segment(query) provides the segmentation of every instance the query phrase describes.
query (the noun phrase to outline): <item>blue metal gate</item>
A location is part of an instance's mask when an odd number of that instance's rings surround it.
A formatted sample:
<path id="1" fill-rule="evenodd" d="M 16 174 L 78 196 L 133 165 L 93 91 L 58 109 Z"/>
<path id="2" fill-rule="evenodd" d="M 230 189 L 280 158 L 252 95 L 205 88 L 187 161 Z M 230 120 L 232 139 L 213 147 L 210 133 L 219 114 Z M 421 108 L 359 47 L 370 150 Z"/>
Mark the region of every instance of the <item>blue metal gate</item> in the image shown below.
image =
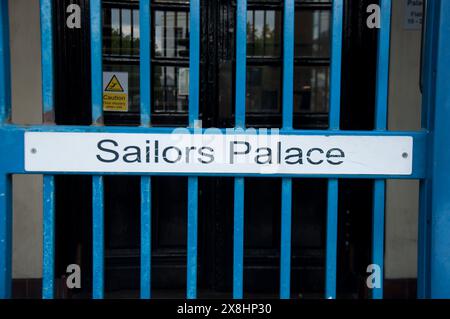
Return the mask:
<path id="1" fill-rule="evenodd" d="M 413 171 L 410 176 L 360 176 L 374 179 L 372 262 L 384 268 L 384 216 L 386 179 L 404 178 L 421 180 L 421 199 L 419 261 L 419 297 L 450 297 L 450 238 L 448 231 L 450 224 L 450 155 L 448 126 L 450 122 L 450 82 L 446 78 L 450 61 L 450 42 L 445 38 L 450 32 L 450 21 L 444 17 L 450 14 L 450 1 L 434 0 L 427 2 L 427 13 L 423 80 L 424 84 L 423 129 L 417 132 L 387 132 L 387 108 L 390 38 L 391 0 L 381 0 L 381 25 L 379 37 L 376 95 L 376 130 L 369 132 L 340 131 L 341 59 L 342 54 L 343 0 L 333 0 L 330 112 L 328 131 L 314 132 L 293 129 L 294 29 L 294 0 L 284 0 L 283 71 L 283 124 L 281 135 L 374 136 L 411 136 L 414 142 Z M 141 126 L 137 128 L 115 128 L 102 126 L 102 27 L 101 0 L 91 0 L 92 126 L 54 126 L 54 62 L 52 0 L 41 0 L 42 65 L 43 81 L 43 108 L 45 123 L 41 126 L 18 126 L 10 123 L 10 79 L 8 9 L 7 0 L 0 0 L 0 143 L 2 154 L 0 160 L 0 298 L 11 297 L 12 214 L 11 209 L 11 174 L 26 174 L 24 167 L 24 132 L 92 132 L 115 133 L 170 133 L 174 128 L 161 129 L 150 127 L 150 88 L 151 83 L 150 42 L 150 0 L 140 0 L 140 28 Z M 55 189 L 53 172 L 38 172 L 44 174 L 43 193 L 44 198 L 43 219 L 43 298 L 54 298 L 55 232 Z M 93 298 L 104 298 L 104 230 L 103 175 L 92 174 L 93 196 Z M 337 220 L 339 179 L 349 177 L 341 175 L 324 175 L 315 177 L 329 178 L 328 185 L 325 298 L 336 299 Z M 280 298 L 290 298 L 292 178 L 303 176 L 270 175 L 282 179 L 280 289 Z M 246 73 L 240 70 L 246 70 L 246 26 L 247 0 L 237 0 L 235 128 L 245 128 L 245 115 Z M 141 176 L 141 298 L 151 298 L 151 173 Z M 200 24 L 200 0 L 190 0 L 190 53 L 189 128 L 194 130 L 199 114 Z M 234 204 L 233 297 L 237 299 L 243 298 L 244 204 L 244 190 L 245 174 L 235 175 Z M 187 298 L 197 298 L 197 254 L 198 176 L 190 174 L 188 180 Z M 373 289 L 372 298 L 383 298 L 383 287 Z"/>

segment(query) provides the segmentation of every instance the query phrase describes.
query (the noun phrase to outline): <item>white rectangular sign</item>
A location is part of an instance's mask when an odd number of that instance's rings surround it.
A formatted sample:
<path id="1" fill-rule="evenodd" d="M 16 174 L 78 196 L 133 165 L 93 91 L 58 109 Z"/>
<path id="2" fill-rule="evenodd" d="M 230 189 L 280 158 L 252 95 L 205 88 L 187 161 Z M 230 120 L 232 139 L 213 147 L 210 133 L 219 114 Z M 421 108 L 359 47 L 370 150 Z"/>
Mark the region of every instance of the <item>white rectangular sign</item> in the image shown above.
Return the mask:
<path id="1" fill-rule="evenodd" d="M 188 173 L 211 174 L 266 174 L 309 175 L 331 174 L 342 175 L 412 175 L 413 137 L 363 136 L 252 135 L 190 134 L 145 134 L 123 133 L 67 133 L 45 132 L 25 132 L 25 170 L 31 172 L 103 172 L 142 173 Z"/>
<path id="2" fill-rule="evenodd" d="M 404 0 L 405 4 L 404 15 L 404 28 L 407 30 L 419 30 L 422 28 L 423 18 L 423 0 Z"/>

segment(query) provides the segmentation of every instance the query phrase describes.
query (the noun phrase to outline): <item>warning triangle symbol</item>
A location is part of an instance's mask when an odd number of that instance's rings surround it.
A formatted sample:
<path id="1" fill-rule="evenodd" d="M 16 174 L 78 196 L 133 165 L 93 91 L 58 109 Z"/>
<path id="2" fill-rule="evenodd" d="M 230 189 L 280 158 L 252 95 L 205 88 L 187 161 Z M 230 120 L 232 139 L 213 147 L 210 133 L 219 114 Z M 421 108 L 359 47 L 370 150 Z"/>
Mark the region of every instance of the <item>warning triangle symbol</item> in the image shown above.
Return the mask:
<path id="1" fill-rule="evenodd" d="M 124 92 L 124 90 L 117 77 L 115 76 L 117 75 L 113 75 L 113 76 L 107 86 L 105 90 L 105 91 L 110 92 Z"/>

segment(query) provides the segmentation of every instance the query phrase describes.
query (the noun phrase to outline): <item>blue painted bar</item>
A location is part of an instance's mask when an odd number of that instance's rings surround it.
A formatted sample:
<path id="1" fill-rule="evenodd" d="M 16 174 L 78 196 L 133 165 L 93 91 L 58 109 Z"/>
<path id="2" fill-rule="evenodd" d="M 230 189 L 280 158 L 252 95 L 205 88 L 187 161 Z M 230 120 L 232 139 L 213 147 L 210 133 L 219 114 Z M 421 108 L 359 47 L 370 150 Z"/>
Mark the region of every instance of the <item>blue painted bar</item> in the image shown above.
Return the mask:
<path id="1" fill-rule="evenodd" d="M 375 120 L 375 129 L 378 131 L 383 131 L 387 129 L 388 98 L 389 82 L 390 48 L 391 12 L 391 0 L 381 0 L 381 27 L 379 31 L 379 35 L 377 59 L 376 99 Z M 374 196 L 372 232 L 372 263 L 380 267 L 381 285 L 373 289 L 372 294 L 372 299 L 383 299 L 384 263 L 384 246 L 385 192 L 386 184 L 385 180 L 378 179 L 374 181 Z"/>
<path id="2" fill-rule="evenodd" d="M 288 130 L 293 128 L 293 92 L 294 70 L 294 34 L 295 12 L 295 0 L 285 0 L 284 5 L 284 25 L 283 48 L 283 128 Z M 291 236 L 292 204 L 292 180 L 288 178 L 282 178 L 281 227 L 280 267 L 280 299 L 290 299 L 291 258 Z"/>
<path id="3" fill-rule="evenodd" d="M 102 50 L 102 11 L 101 0 L 90 0 L 90 22 L 91 30 L 90 28 L 91 44 L 91 68 L 92 102 L 92 120 L 94 125 L 99 124 L 101 125 L 103 121 L 103 93 L 102 95 L 103 87 L 102 60 L 103 59 Z"/>
<path id="4" fill-rule="evenodd" d="M 43 299 L 53 299 L 55 289 L 54 285 L 55 273 L 55 185 L 54 176 L 45 175 L 43 178 L 43 273 L 42 296 Z"/>
<path id="5" fill-rule="evenodd" d="M 5 124 L 0 127 L 0 134 L 5 135 L 19 135 L 23 136 L 25 132 L 48 132 L 71 133 L 111 133 L 116 134 L 121 133 L 144 134 L 173 134 L 173 129 L 178 129 L 176 134 L 225 134 L 248 135 L 254 135 L 263 134 L 267 135 L 267 130 L 245 130 L 234 128 L 226 128 L 210 130 L 206 129 L 183 128 L 181 131 L 179 127 L 154 127 L 132 126 L 91 126 L 39 125 L 17 125 Z M 396 137 L 411 137 L 419 142 L 430 134 L 425 130 L 413 131 L 355 131 L 333 130 L 286 130 L 282 128 L 279 131 L 279 135 L 290 136 L 294 135 L 299 136 L 349 136 L 360 137 L 365 136 L 369 137 L 373 136 Z"/>
<path id="6" fill-rule="evenodd" d="M 236 30 L 236 86 L 235 109 L 235 126 L 239 128 L 245 128 L 246 110 L 246 57 L 247 45 L 246 41 L 247 35 L 247 0 L 237 0 Z"/>
<path id="7" fill-rule="evenodd" d="M 390 41 L 391 19 L 391 0 L 381 0 L 381 26 L 379 30 L 378 38 L 379 44 L 378 43 L 377 62 L 376 87 L 376 100 L 375 123 L 375 130 L 386 130 L 387 126 L 388 95 L 389 87 L 389 77 L 390 55 Z"/>
<path id="8" fill-rule="evenodd" d="M 43 117 L 44 123 L 54 123 L 55 118 L 54 113 L 54 102 L 55 98 L 54 89 L 54 67 L 53 63 L 54 59 L 53 46 L 53 19 L 52 0 L 41 0 L 40 3 L 41 29 L 41 39 L 42 71 L 42 84 L 43 106 Z"/>
<path id="9" fill-rule="evenodd" d="M 341 88 L 342 49 L 343 17 L 343 0 L 333 0 L 332 14 L 331 49 L 331 62 L 330 71 L 331 75 L 330 84 L 330 99 L 329 126 L 330 130 L 339 130 L 340 126 Z M 338 225 L 338 192 L 339 183 L 338 179 L 329 179 L 328 184 L 327 217 L 326 248 L 326 262 L 325 298 L 330 299 L 335 299 L 336 297 L 337 247 L 338 233 L 337 229 Z"/>
<path id="10" fill-rule="evenodd" d="M 329 123 L 329 130 L 339 130 L 340 126 L 341 91 L 341 78 L 342 58 L 343 12 L 343 0 L 334 0 L 332 10 L 331 51 L 331 62 L 330 71 L 331 75 L 330 84 L 330 100 Z"/>
<path id="11" fill-rule="evenodd" d="M 292 179 L 288 178 L 282 178 L 282 191 L 281 214 L 281 242 L 280 265 L 280 299 L 289 299 L 290 297 L 291 262 L 291 248 L 292 206 Z"/>
<path id="12" fill-rule="evenodd" d="M 103 122 L 102 118 L 103 110 L 103 94 L 102 55 L 102 9 L 101 0 L 90 0 L 91 44 L 91 68 L 92 96 L 92 121 L 93 125 L 101 125 Z M 103 176 L 92 176 L 93 200 L 92 198 L 93 212 L 93 289 L 92 295 L 94 299 L 102 299 L 104 296 L 104 201 L 104 197 Z"/>
<path id="13" fill-rule="evenodd" d="M 374 181 L 373 200 L 374 202 L 373 207 L 372 230 L 372 264 L 379 266 L 380 271 L 379 275 L 381 276 L 380 287 L 375 287 L 372 291 L 372 299 L 383 299 L 383 290 L 384 268 L 384 236 L 385 232 L 384 228 L 385 224 L 385 218 L 384 214 L 385 210 L 385 181 L 379 179 Z"/>
<path id="14" fill-rule="evenodd" d="M 244 261 L 244 185 L 244 178 L 235 178 L 234 193 L 234 225 L 233 258 L 233 299 L 243 299 L 243 283 Z"/>
<path id="15" fill-rule="evenodd" d="M 190 0 L 190 33 L 189 40 L 190 46 L 189 69 L 189 126 L 194 127 L 196 122 L 199 118 L 199 94 L 200 72 L 200 0 Z"/>
<path id="16" fill-rule="evenodd" d="M 92 200 L 93 208 L 93 287 L 93 291 L 92 295 L 93 299 L 102 299 L 104 296 L 104 199 L 103 176 L 93 176 L 93 196 Z"/>
<path id="17" fill-rule="evenodd" d="M 432 77 L 430 85 L 427 89 L 431 91 L 434 96 L 432 104 L 427 106 L 434 109 L 431 142 L 432 156 L 428 159 L 431 164 L 430 174 L 432 194 L 431 199 L 430 225 L 431 229 L 430 252 L 430 270 L 429 297 L 437 299 L 450 299 L 450 214 L 450 149 L 448 145 L 450 138 L 449 124 L 450 114 L 450 84 L 448 73 L 450 62 L 450 43 L 448 39 L 450 32 L 450 2 L 446 0 L 435 1 L 435 11 L 430 13 L 430 18 L 435 26 L 435 38 L 432 42 L 432 54 L 426 58 L 430 60 L 431 66 L 424 71 Z"/>
<path id="18" fill-rule="evenodd" d="M 11 109 L 11 94 L 10 71 L 10 57 L 9 34 L 9 25 L 8 4 L 8 0 L 1 0 L 0 5 L 0 76 L 0 124 L 10 121 Z"/>
<path id="19" fill-rule="evenodd" d="M 141 126 L 150 126 L 151 120 L 151 17 L 150 0 L 140 0 L 140 110 Z"/>
<path id="20" fill-rule="evenodd" d="M 193 299 L 197 298 L 197 261 L 198 227 L 198 177 L 188 177 L 188 222 L 187 229 L 188 233 L 187 238 L 187 299 Z"/>
<path id="21" fill-rule="evenodd" d="M 151 178 L 148 176 L 142 176 L 141 179 L 141 242 L 140 253 L 141 257 L 140 262 L 141 262 L 140 277 L 140 295 L 141 299 L 149 299 L 151 296 Z"/>
<path id="22" fill-rule="evenodd" d="M 438 31 L 439 7 L 437 1 L 427 1 L 426 6 L 427 18 L 425 19 L 422 67 L 422 129 L 433 131 L 435 114 L 434 109 L 435 88 L 434 79 L 434 64 L 437 60 L 437 53 L 440 51 L 435 48 L 439 42 Z M 420 203 L 419 218 L 418 241 L 418 265 L 417 288 L 417 297 L 421 299 L 429 298 L 431 277 L 430 271 L 431 251 L 431 227 L 432 197 L 432 183 L 431 179 L 425 179 L 420 182 Z M 432 161 L 428 159 L 427 168 L 428 172 L 432 172 Z M 429 152 L 431 152 L 433 146 L 431 137 L 429 140 Z"/>
<path id="23" fill-rule="evenodd" d="M 432 194 L 432 183 L 430 179 L 420 181 L 419 213 L 418 236 L 418 251 L 417 286 L 417 298 L 422 299 L 429 298 L 430 294 L 430 287 L 431 275 L 430 271 L 431 251 L 431 214 L 432 208 L 431 204 Z"/>
<path id="24" fill-rule="evenodd" d="M 5 163 L 0 163 L 1 172 L 0 173 L 0 299 L 11 298 L 11 288 L 12 275 L 11 271 L 12 265 L 12 188 L 11 176 L 7 174 Z M 11 94 L 10 71 L 9 27 L 9 23 L 8 0 L 0 0 L 0 93 L 0 125 L 2 125 L 10 120 L 11 108 Z M 7 156 L 1 156 L 2 159 Z"/>
<path id="25" fill-rule="evenodd" d="M 294 38 L 295 4 L 295 0 L 285 0 L 284 5 L 284 25 L 283 48 L 283 128 L 288 130 L 293 128 L 293 98 L 294 90 L 293 86 L 294 78 Z"/>
<path id="26" fill-rule="evenodd" d="M 246 122 L 246 65 L 247 11 L 247 0 L 237 0 L 236 27 L 236 86 L 235 109 L 235 127 L 241 129 L 245 128 Z M 241 177 L 236 177 L 234 185 L 234 227 L 233 260 L 233 299 L 243 299 L 243 283 L 244 261 L 244 192 L 245 180 Z"/>
<path id="27" fill-rule="evenodd" d="M 44 123 L 53 124 L 55 119 L 54 113 L 55 97 L 54 72 L 53 31 L 53 12 L 51 0 L 40 0 L 41 34 L 42 78 L 43 118 Z M 53 299 L 55 289 L 54 285 L 55 269 L 55 184 L 54 177 L 49 175 L 44 175 L 43 180 L 43 272 L 42 299 Z"/>
<path id="28" fill-rule="evenodd" d="M 338 230 L 338 201 L 339 179 L 329 179 L 328 184 L 327 207 L 327 216 L 326 239 L 326 258 L 325 265 L 326 269 L 325 292 L 325 299 L 336 299 L 336 289 L 337 267 L 337 252 Z"/>
<path id="29" fill-rule="evenodd" d="M 195 128 L 199 119 L 199 96 L 200 72 L 200 0 L 190 0 L 190 34 L 189 41 L 190 45 L 189 70 L 189 128 Z M 198 233 L 198 177 L 190 176 L 188 179 L 188 200 L 187 259 L 187 299 L 193 299 L 197 298 L 197 285 Z"/>
<path id="30" fill-rule="evenodd" d="M 140 0 L 140 100 L 141 98 L 140 110 L 141 126 L 148 127 L 151 125 L 151 15 L 150 0 Z M 141 233 L 140 260 L 141 264 L 140 269 L 140 295 L 141 299 L 147 299 L 151 298 L 151 178 L 148 176 L 141 176 Z"/>
<path id="31" fill-rule="evenodd" d="M 12 274 L 11 270 L 12 266 L 12 187 L 11 176 L 3 173 L 0 176 L 0 299 L 6 299 L 11 297 L 11 286 Z"/>

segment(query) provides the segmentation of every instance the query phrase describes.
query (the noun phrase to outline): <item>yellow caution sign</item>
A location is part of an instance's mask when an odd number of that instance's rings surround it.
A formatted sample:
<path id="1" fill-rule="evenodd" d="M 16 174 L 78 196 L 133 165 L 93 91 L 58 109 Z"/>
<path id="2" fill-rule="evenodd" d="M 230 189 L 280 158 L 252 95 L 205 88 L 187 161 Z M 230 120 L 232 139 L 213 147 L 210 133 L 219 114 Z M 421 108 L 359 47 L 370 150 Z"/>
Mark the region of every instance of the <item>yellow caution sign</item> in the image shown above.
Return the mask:
<path id="1" fill-rule="evenodd" d="M 124 90 L 118 79 L 115 74 L 114 74 L 110 81 L 106 87 L 105 91 L 110 92 L 124 92 Z"/>
<path id="2" fill-rule="evenodd" d="M 127 112 L 129 108 L 128 106 L 129 102 L 128 91 L 128 73 L 122 72 L 104 72 L 103 75 L 103 110 L 113 112 Z"/>

